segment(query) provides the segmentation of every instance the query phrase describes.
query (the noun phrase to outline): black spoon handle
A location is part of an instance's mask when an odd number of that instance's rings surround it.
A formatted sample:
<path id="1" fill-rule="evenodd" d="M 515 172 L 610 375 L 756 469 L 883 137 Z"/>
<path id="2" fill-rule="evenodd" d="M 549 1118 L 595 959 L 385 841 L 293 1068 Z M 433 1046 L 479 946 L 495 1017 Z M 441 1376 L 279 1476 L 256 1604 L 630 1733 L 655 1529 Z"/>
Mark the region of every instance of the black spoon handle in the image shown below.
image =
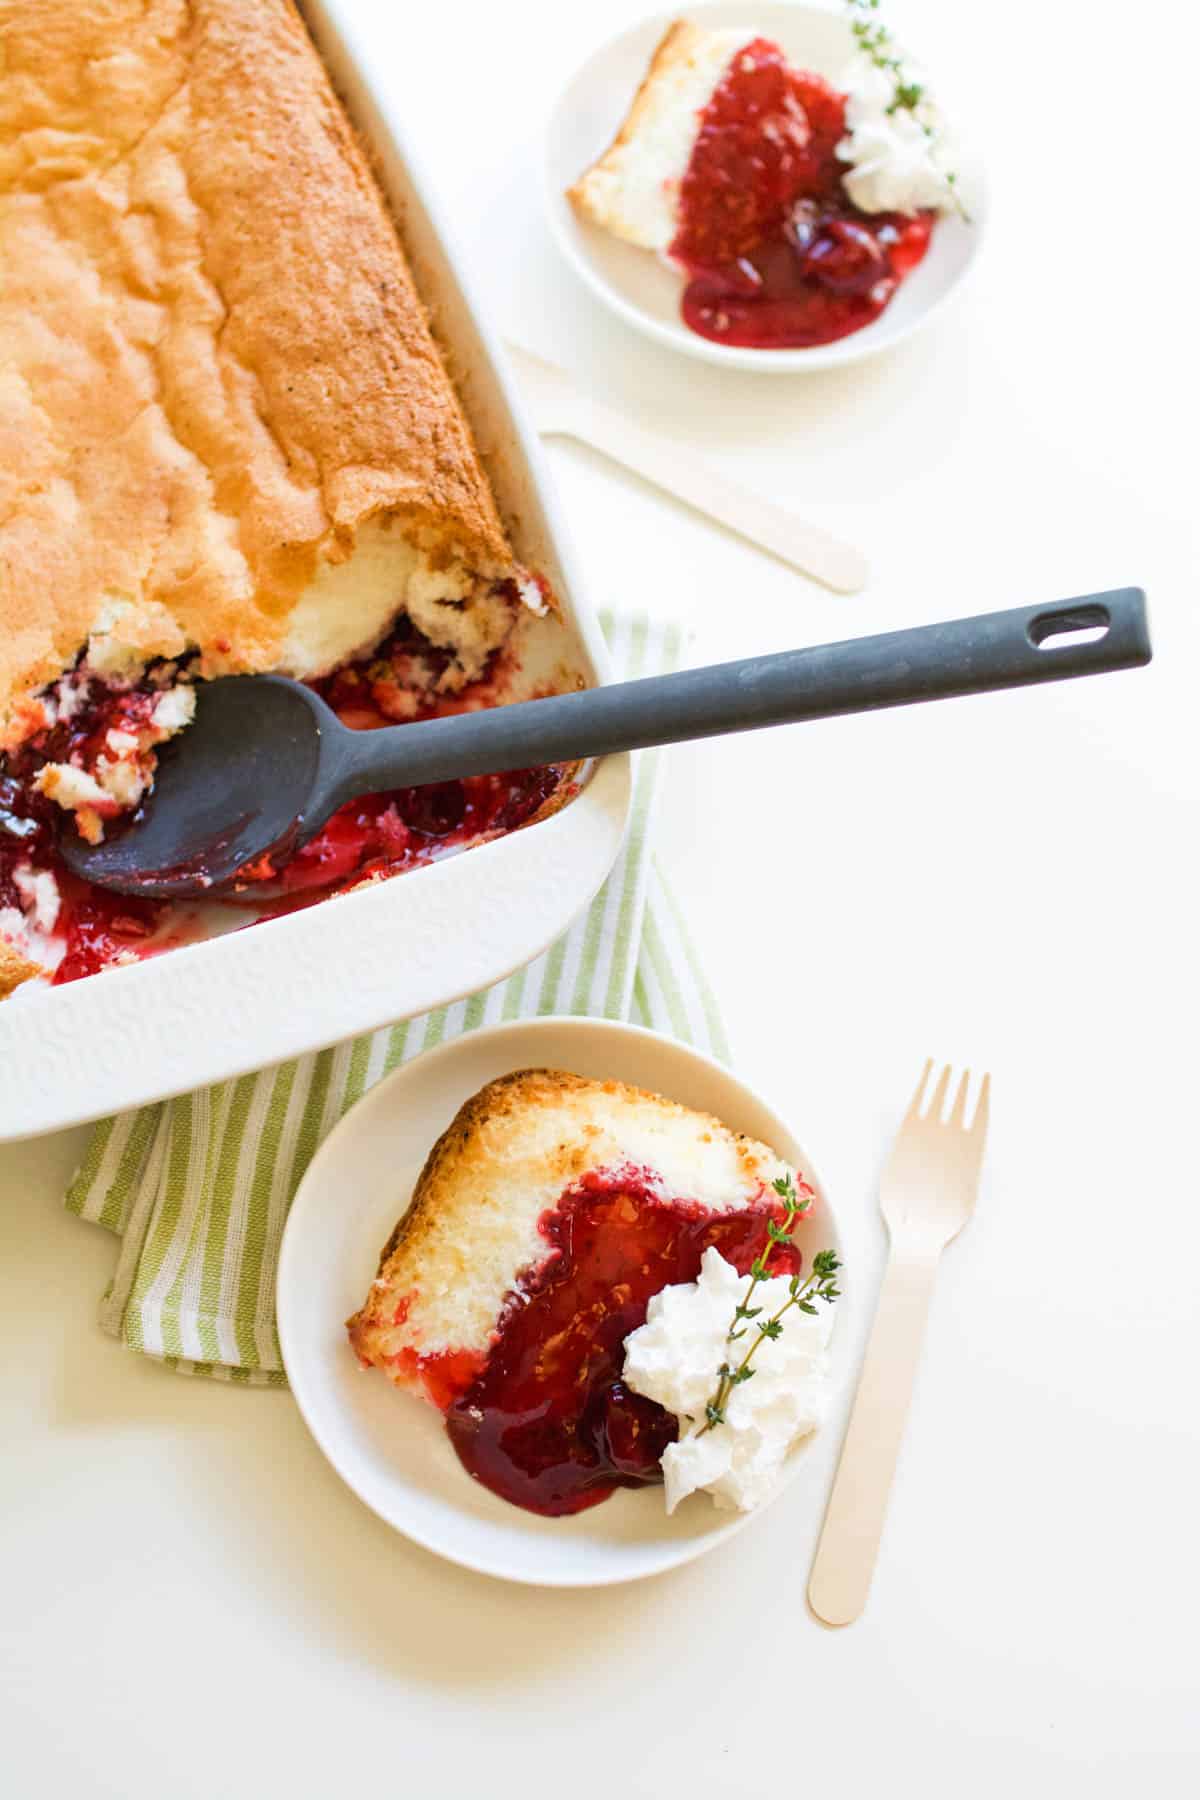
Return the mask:
<path id="1" fill-rule="evenodd" d="M 788 723 L 1077 677 L 1141 665 L 1151 658 L 1144 592 L 1125 588 L 1040 607 L 1025 607 L 680 672 L 391 729 L 339 734 L 334 780 L 340 797 L 588 757 Z"/>

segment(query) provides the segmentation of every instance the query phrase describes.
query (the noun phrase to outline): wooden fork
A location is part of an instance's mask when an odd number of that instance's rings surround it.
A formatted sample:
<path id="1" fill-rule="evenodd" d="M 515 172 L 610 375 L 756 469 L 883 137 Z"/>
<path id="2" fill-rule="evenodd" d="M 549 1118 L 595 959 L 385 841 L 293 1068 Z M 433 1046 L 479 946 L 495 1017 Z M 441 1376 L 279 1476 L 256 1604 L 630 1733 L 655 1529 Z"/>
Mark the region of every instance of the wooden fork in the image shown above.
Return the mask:
<path id="1" fill-rule="evenodd" d="M 561 369 L 511 341 L 508 346 L 537 429 L 542 435 L 571 437 L 600 451 L 644 479 L 838 593 L 858 593 L 869 579 L 865 557 L 855 548 L 806 523 L 793 512 L 737 485 L 671 438 L 660 434 L 587 394 Z"/>
<path id="2" fill-rule="evenodd" d="M 941 1118 L 951 1079 L 951 1067 L 943 1067 L 926 1112 L 921 1104 L 934 1063 L 929 1060 L 880 1178 L 880 1204 L 890 1235 L 890 1254 L 855 1400 L 810 1577 L 808 1596 L 813 1611 L 830 1626 L 850 1623 L 862 1613 L 872 1579 L 940 1255 L 970 1217 L 975 1205 L 988 1121 L 990 1077 L 985 1074 L 971 1125 L 965 1122 L 970 1070 L 960 1078 L 949 1117 Z"/>

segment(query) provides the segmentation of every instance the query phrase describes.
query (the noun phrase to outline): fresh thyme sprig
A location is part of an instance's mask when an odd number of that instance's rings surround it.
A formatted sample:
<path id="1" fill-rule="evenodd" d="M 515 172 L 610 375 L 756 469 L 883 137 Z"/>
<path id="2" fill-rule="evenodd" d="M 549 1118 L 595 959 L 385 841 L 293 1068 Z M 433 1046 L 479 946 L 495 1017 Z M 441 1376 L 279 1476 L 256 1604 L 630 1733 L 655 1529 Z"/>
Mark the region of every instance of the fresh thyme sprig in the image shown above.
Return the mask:
<path id="1" fill-rule="evenodd" d="M 752 1359 L 763 1341 L 778 1339 L 782 1334 L 784 1317 L 793 1307 L 812 1315 L 817 1313 L 816 1299 L 831 1302 L 840 1295 L 834 1281 L 841 1262 L 832 1250 L 823 1250 L 815 1256 L 807 1279 L 797 1272 L 789 1281 L 789 1297 L 776 1312 L 754 1327 L 754 1336 L 739 1363 L 733 1365 L 728 1358 L 719 1367 L 716 1389 L 705 1407 L 705 1422 L 697 1435 L 701 1436 L 725 1420 L 725 1407 L 734 1388 L 753 1377 Z M 760 1253 L 751 1266 L 749 1285 L 736 1308 L 726 1339 L 731 1343 L 746 1337 L 751 1328 L 750 1321 L 760 1318 L 764 1308 L 750 1305 L 757 1286 L 770 1275 L 767 1266 L 770 1248 Z M 770 1246 L 789 1242 L 794 1221 L 811 1206 L 811 1195 L 801 1199 L 790 1175 L 774 1180 L 773 1189 L 783 1202 L 785 1217 L 782 1225 L 773 1218 L 767 1222 Z"/>
<path id="2" fill-rule="evenodd" d="M 886 74 L 892 83 L 893 97 L 886 110 L 890 115 L 904 110 L 911 114 L 927 138 L 932 141 L 937 135 L 933 127 L 918 111 L 927 98 L 925 85 L 914 78 L 899 47 L 879 17 L 881 0 L 845 0 L 850 13 L 851 30 L 860 51 L 876 67 Z M 962 218 L 969 223 L 969 216 L 957 188 L 957 171 L 942 171 L 954 204 Z"/>
<path id="3" fill-rule="evenodd" d="M 924 98 L 924 84 L 911 80 L 905 81 L 905 62 L 888 29 L 878 17 L 881 0 L 845 0 L 851 14 L 851 29 L 860 50 L 877 67 L 890 77 L 895 95 L 887 110 L 891 115 L 900 110 L 915 112 Z"/>

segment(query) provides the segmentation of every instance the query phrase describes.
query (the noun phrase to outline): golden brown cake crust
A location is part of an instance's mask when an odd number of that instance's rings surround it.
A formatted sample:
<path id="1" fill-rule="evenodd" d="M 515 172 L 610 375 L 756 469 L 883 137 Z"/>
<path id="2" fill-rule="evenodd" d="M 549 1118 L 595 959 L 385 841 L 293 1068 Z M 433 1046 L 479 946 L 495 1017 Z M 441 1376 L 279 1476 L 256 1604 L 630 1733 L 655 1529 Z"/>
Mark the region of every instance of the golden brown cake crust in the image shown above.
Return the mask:
<path id="1" fill-rule="evenodd" d="M 490 575 L 510 558 L 494 503 L 380 193 L 291 0 L 5 0 L 0 10 L 0 747 L 21 735 L 12 702 L 68 667 L 106 609 L 124 609 L 120 636 L 144 655 L 174 655 L 195 642 L 211 651 L 206 672 L 273 666 L 290 609 L 321 555 L 344 555 L 370 515 L 392 509 Z"/>
<path id="2" fill-rule="evenodd" d="M 555 1104 L 564 1095 L 583 1090 L 593 1084 L 569 1072 L 547 1069 L 526 1069 L 495 1079 L 466 1101 L 430 1152 L 414 1190 L 412 1203 L 398 1222 L 380 1254 L 378 1273 L 382 1275 L 402 1244 L 408 1253 L 419 1255 L 421 1242 L 436 1211 L 444 1204 L 448 1189 L 459 1181 L 464 1162 L 496 1152 L 497 1141 L 522 1130 L 529 1109 Z M 564 1186 L 577 1177 L 584 1163 L 579 1142 L 563 1143 L 557 1171 Z M 640 1091 L 627 1089 L 625 1084 L 610 1082 L 602 1084 L 607 1090 Z M 483 1141 L 485 1127 L 489 1138 L 485 1149 Z"/>

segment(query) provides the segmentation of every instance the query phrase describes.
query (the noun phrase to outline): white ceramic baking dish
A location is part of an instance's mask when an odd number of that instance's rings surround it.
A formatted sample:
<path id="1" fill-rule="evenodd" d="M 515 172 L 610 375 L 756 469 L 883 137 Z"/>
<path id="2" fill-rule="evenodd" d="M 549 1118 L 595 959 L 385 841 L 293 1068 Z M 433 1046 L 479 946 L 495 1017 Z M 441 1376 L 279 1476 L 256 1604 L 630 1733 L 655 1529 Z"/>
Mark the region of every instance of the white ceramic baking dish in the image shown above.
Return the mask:
<path id="1" fill-rule="evenodd" d="M 0 1141 L 41 1133 L 264 1066 L 437 1006 L 492 983 L 539 954 L 586 904 L 616 860 L 631 798 L 628 757 L 605 758 L 571 805 L 523 831 L 303 911 L 63 986 L 20 993 L 0 1006 Z M 376 169 L 400 222 L 417 283 L 432 313 L 518 556 L 548 576 L 564 611 L 562 657 L 590 683 L 607 678 L 606 651 L 570 549 L 542 453 L 449 233 L 397 122 L 371 91 L 369 73 L 356 66 L 336 22 L 336 7 L 311 0 L 302 8 L 346 106 L 374 156 Z"/>

